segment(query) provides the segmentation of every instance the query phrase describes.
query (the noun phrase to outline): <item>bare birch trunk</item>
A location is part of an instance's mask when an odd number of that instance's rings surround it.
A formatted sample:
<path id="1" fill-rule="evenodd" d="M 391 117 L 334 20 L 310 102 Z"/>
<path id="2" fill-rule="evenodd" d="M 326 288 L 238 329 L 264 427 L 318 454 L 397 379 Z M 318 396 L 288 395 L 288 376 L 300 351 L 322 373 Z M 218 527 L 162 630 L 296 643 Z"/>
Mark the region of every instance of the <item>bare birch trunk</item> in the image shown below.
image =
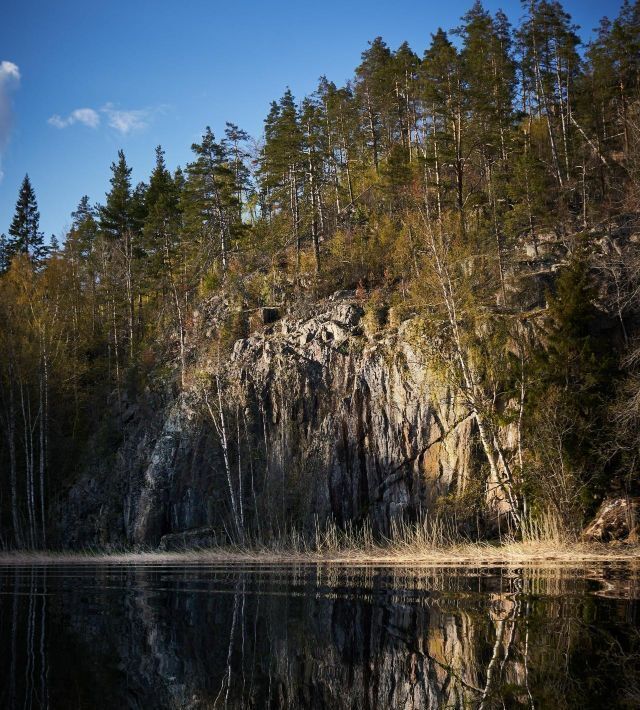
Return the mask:
<path id="1" fill-rule="evenodd" d="M 219 376 L 215 374 L 216 394 L 216 404 L 212 406 L 207 390 L 204 391 L 204 399 L 206 406 L 219 438 L 223 454 L 223 458 L 230 498 L 233 520 L 238 535 L 241 542 L 244 542 L 244 527 L 234 487 L 230 460 L 226 421 L 225 419 L 221 393 L 221 388 Z"/>
<path id="2" fill-rule="evenodd" d="M 374 167 L 377 175 L 379 171 L 378 146 L 377 134 L 375 128 L 375 121 L 369 93 L 367 89 L 366 96 L 367 115 L 372 145 L 372 152 Z"/>
<path id="3" fill-rule="evenodd" d="M 476 421 L 481 442 L 492 476 L 502 491 L 510 507 L 510 513 L 518 529 L 521 525 L 521 516 L 520 503 L 514 488 L 512 472 L 497 435 L 490 421 L 489 410 L 485 403 L 485 398 L 463 346 L 458 323 L 457 303 L 449 271 L 443 257 L 445 250 L 438 243 L 431 225 L 427 224 L 427 239 L 434 261 L 435 270 L 447 313 L 447 318 L 451 331 L 455 358 L 459 364 L 462 381 L 460 387 L 471 413 Z"/>

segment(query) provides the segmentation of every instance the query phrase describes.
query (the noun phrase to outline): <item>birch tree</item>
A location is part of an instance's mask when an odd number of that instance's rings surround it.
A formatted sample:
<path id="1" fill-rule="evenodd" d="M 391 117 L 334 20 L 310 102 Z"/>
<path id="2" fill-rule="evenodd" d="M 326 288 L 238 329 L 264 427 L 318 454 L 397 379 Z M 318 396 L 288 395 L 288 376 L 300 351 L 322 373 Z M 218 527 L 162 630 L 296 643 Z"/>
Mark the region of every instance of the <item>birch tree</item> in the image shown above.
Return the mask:
<path id="1" fill-rule="evenodd" d="M 476 422 L 481 445 L 490 471 L 490 478 L 508 507 L 508 511 L 517 530 L 522 527 L 522 503 L 509 455 L 504 446 L 497 423 L 499 383 L 479 367 L 478 351 L 490 325 L 486 321 L 487 302 L 482 300 L 483 290 L 479 285 L 486 274 L 473 274 L 478 267 L 473 263 L 474 257 L 460 248 L 460 235 L 442 225 L 435 224 L 422 212 L 419 229 L 427 249 L 426 265 L 430 269 L 433 304 L 441 328 L 437 331 L 443 340 L 440 346 L 442 361 L 448 373 L 448 382 Z"/>

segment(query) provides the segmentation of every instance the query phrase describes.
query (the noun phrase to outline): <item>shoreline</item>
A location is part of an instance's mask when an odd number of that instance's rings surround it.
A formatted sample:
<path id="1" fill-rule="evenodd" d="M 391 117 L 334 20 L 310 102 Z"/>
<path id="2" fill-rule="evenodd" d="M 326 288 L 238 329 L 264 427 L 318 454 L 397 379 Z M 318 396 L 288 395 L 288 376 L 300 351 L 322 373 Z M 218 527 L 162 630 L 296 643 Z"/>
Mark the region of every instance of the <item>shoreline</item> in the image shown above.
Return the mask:
<path id="1" fill-rule="evenodd" d="M 286 549 L 248 549 L 226 548 L 189 549 L 167 552 L 154 550 L 130 551 L 16 551 L 0 552 L 0 567 L 51 565 L 217 565 L 240 566 L 248 564 L 259 566 L 288 565 L 331 565 L 347 567 L 446 567 L 467 566 L 478 567 L 530 565 L 535 566 L 568 566 L 595 563 L 640 563 L 640 544 L 624 544 L 578 543 L 574 544 L 516 543 L 490 544 L 471 543 L 463 545 L 417 549 L 405 549 L 394 547 L 374 547 L 367 549 L 348 549 L 319 551 Z"/>

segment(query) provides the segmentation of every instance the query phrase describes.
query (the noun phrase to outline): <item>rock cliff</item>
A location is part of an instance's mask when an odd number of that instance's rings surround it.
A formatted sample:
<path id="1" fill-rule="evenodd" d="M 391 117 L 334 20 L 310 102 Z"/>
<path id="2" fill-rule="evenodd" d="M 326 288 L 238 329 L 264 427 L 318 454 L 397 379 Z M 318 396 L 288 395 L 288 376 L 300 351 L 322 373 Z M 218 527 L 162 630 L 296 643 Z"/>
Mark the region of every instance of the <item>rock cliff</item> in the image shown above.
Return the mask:
<path id="1" fill-rule="evenodd" d="M 199 345 L 191 379 L 178 396 L 151 396 L 125 410 L 125 437 L 115 458 L 92 462 L 82 479 L 71 489 L 60 515 L 62 542 L 70 546 L 122 544 L 157 545 L 163 536 L 208 527 L 210 535 L 229 535 L 231 511 L 229 475 L 242 515 L 253 528 L 297 526 L 308 530 L 330 518 L 340 524 L 368 520 L 375 532 L 388 533 L 394 520 L 410 519 L 431 509 L 438 497 L 464 488 L 479 457 L 475 455 L 473 423 L 442 379 L 431 368 L 424 344 L 411 318 L 396 326 L 372 327 L 357 300 L 348 296 L 328 299 L 303 316 L 288 315 L 235 342 L 226 361 L 217 361 L 205 342 Z M 221 373 L 228 461 L 226 468 L 221 438 L 202 405 L 202 387 L 212 389 L 212 371 Z"/>

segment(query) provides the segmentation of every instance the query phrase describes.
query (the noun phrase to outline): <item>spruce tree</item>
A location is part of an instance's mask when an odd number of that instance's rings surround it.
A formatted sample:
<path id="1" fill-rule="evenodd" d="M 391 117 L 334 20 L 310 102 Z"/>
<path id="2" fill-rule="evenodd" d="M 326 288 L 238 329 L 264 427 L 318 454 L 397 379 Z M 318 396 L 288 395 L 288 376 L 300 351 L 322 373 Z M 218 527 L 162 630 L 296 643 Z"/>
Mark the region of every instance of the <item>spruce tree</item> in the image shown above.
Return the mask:
<path id="1" fill-rule="evenodd" d="M 106 204 L 100 208 L 100 229 L 112 243 L 117 259 L 109 276 L 115 282 L 111 296 L 112 300 L 116 298 L 116 291 L 120 290 L 123 283 L 126 302 L 129 359 L 133 362 L 133 356 L 136 331 L 135 307 L 137 292 L 137 276 L 134 259 L 139 253 L 135 245 L 136 211 L 137 205 L 133 198 L 131 187 L 131 169 L 128 165 L 123 151 L 119 149 L 117 162 L 111 164 L 112 176 L 110 180 L 111 189 L 106 196 Z M 116 338 L 116 326 L 114 326 L 114 341 Z"/>
<path id="2" fill-rule="evenodd" d="M 592 503 L 590 493 L 601 493 L 604 472 L 599 447 L 598 435 L 606 426 L 606 401 L 615 383 L 617 374 L 611 346 L 610 334 L 602 331 L 603 314 L 596 305 L 597 287 L 588 259 L 593 245 L 581 244 L 565 266 L 560 271 L 553 293 L 548 294 L 548 307 L 544 348 L 538 348 L 533 353 L 530 373 L 532 384 L 527 404 L 528 418 L 533 425 L 543 431 L 542 420 L 552 421 L 555 428 L 556 445 L 561 449 L 561 458 L 568 471 L 582 481 L 581 492 L 583 505 Z M 555 443 L 542 440 L 540 446 L 549 446 Z M 530 435 L 537 436 L 534 428 Z"/>
<path id="3" fill-rule="evenodd" d="M 160 145 L 156 149 L 156 163 L 150 177 L 149 185 L 146 191 L 146 217 L 143 229 L 143 243 L 147 262 L 146 275 L 151 281 L 163 277 L 163 272 L 168 260 L 173 254 L 177 246 L 179 223 L 179 195 L 174 180 L 166 166 L 164 158 L 164 152 Z"/>
<path id="4" fill-rule="evenodd" d="M 86 259 L 90 256 L 97 235 L 98 227 L 96 219 L 96 209 L 90 205 L 88 196 L 84 195 L 81 199 L 75 211 L 71 213 L 72 220 L 72 226 L 71 231 L 67 239 L 67 243 L 73 241 L 75 245 L 75 249 L 77 253 L 81 258 Z"/>
<path id="5" fill-rule="evenodd" d="M 37 265 L 47 256 L 48 250 L 44 243 L 44 236 L 39 227 L 40 216 L 37 205 L 36 197 L 28 175 L 25 175 L 20 190 L 14 216 L 8 231 L 9 236 L 6 246 L 6 259 L 9 263 L 16 254 L 25 254 Z"/>
<path id="6" fill-rule="evenodd" d="M 111 165 L 112 176 L 110 179 L 111 189 L 106 196 L 106 203 L 100 210 L 100 226 L 102 231 L 112 238 L 119 239 L 124 238 L 133 226 L 132 211 L 131 169 L 128 165 L 123 151 L 119 149 L 117 162 Z"/>

